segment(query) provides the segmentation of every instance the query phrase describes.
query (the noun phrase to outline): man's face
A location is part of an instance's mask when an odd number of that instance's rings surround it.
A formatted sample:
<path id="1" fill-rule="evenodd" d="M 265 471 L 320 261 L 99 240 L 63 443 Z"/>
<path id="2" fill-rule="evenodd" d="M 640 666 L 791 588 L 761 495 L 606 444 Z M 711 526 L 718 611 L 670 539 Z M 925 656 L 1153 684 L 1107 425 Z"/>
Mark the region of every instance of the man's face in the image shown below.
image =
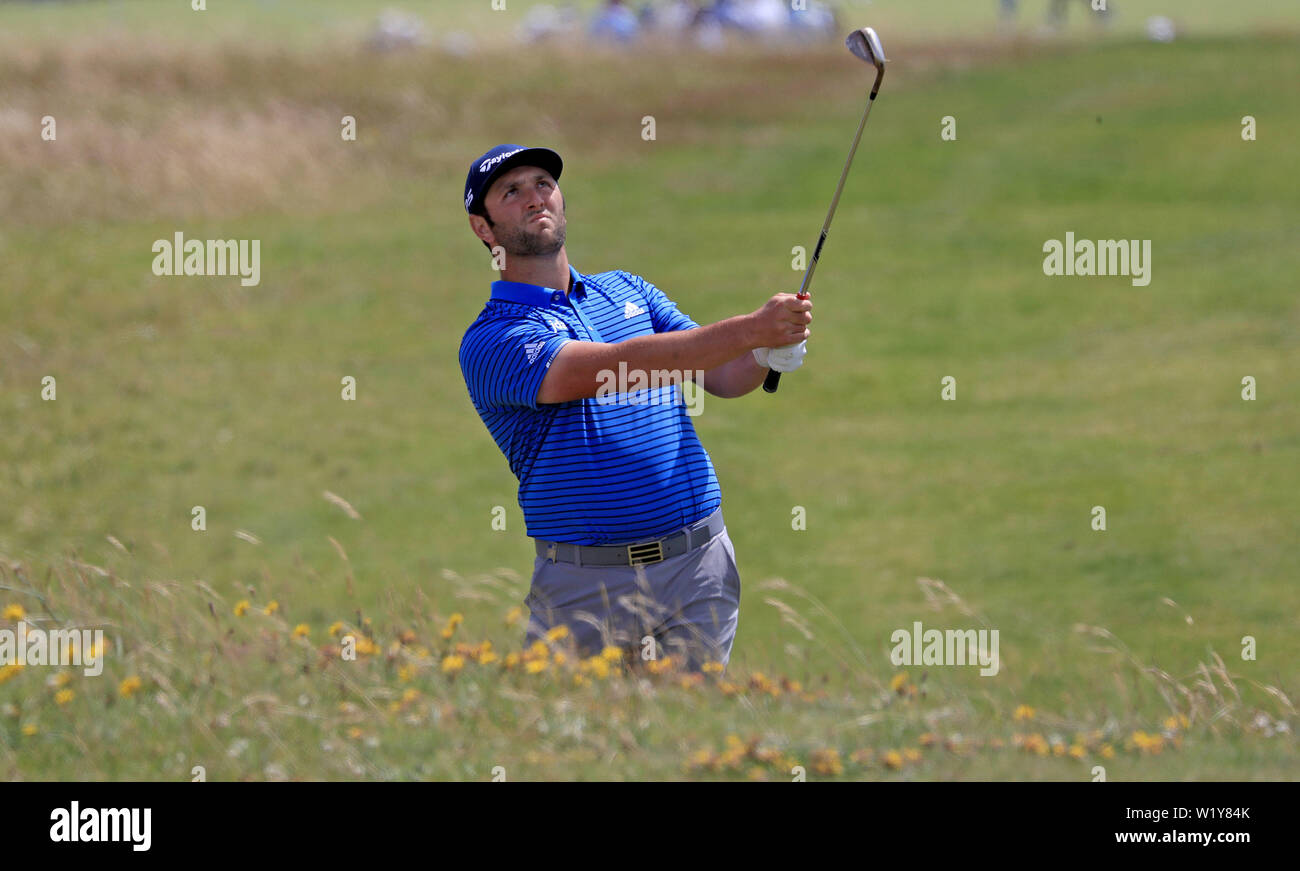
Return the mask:
<path id="1" fill-rule="evenodd" d="M 565 245 L 566 221 L 562 196 L 555 180 L 546 170 L 531 166 L 518 166 L 496 178 L 484 197 L 484 206 L 492 223 L 480 219 L 472 222 L 479 237 L 492 246 L 501 245 L 508 256 L 544 256 L 554 254 Z"/>

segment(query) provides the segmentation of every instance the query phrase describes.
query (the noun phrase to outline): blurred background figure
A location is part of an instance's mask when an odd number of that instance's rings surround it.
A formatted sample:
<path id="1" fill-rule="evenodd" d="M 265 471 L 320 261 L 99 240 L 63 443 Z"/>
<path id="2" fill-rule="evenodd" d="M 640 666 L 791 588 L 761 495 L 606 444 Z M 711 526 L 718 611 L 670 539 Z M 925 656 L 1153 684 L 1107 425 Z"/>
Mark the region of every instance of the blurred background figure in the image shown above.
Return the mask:
<path id="1" fill-rule="evenodd" d="M 580 26 L 581 14 L 574 3 L 570 2 L 559 7 L 549 4 L 541 4 L 530 9 L 518 27 L 518 37 L 522 42 L 539 42 L 554 38 L 562 34 L 571 33 Z"/>
<path id="2" fill-rule="evenodd" d="M 1004 24 L 1012 22 L 1017 17 L 1018 9 L 1018 0 L 999 0 L 999 18 Z"/>
<path id="3" fill-rule="evenodd" d="M 1070 0 L 1050 0 L 1047 18 L 1047 26 L 1053 30 L 1063 30 L 1068 20 Z M 1111 9 L 1109 0 L 1107 0 L 1104 10 L 1096 11 L 1092 8 L 1091 0 L 1079 0 L 1084 6 L 1087 14 L 1096 16 L 1096 22 L 1100 24 L 1109 24 Z"/>
<path id="4" fill-rule="evenodd" d="M 806 9 L 798 10 L 791 8 L 789 12 L 789 32 L 795 39 L 806 39 L 837 38 L 840 32 L 840 27 L 834 8 L 816 0 L 809 0 Z"/>
<path id="5" fill-rule="evenodd" d="M 624 4 L 622 0 L 607 0 L 606 5 L 599 9 L 592 21 L 589 32 L 592 37 L 626 43 L 637 39 L 640 29 L 640 23 L 636 14 Z"/>

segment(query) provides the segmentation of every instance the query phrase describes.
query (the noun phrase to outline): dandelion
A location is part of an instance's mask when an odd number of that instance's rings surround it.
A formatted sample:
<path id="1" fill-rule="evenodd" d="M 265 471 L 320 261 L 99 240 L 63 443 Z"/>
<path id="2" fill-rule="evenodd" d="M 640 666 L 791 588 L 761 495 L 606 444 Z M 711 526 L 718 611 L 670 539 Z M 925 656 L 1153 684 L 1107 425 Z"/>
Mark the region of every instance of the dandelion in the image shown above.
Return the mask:
<path id="1" fill-rule="evenodd" d="M 573 682 L 575 686 L 580 687 L 586 686 L 590 684 L 590 679 L 582 673 L 575 673 L 573 676 Z"/>
<path id="2" fill-rule="evenodd" d="M 122 680 L 119 686 L 119 694 L 124 698 L 129 698 L 142 687 L 142 681 L 140 677 L 136 675 L 132 675 Z"/>
<path id="3" fill-rule="evenodd" d="M 250 604 L 248 600 L 240 600 L 235 605 L 233 610 L 235 617 L 243 617 L 250 607 Z"/>
<path id="4" fill-rule="evenodd" d="M 902 750 L 902 755 L 905 761 L 911 763 L 915 763 L 920 761 L 922 757 L 920 750 L 916 748 L 910 747 Z"/>
<path id="5" fill-rule="evenodd" d="M 888 768 L 896 770 L 902 767 L 903 763 L 903 757 L 898 751 L 890 750 L 882 757 L 882 761 Z"/>
<path id="6" fill-rule="evenodd" d="M 56 703 L 61 706 L 66 704 L 72 700 L 75 696 L 74 690 L 68 689 L 63 689 L 56 693 L 54 699 Z"/>
<path id="7" fill-rule="evenodd" d="M 498 655 L 490 649 L 486 649 L 479 652 L 478 659 L 479 664 L 487 665 L 498 660 Z"/>
<path id="8" fill-rule="evenodd" d="M 897 693 L 901 692 L 908 679 L 908 676 L 906 672 L 900 672 L 893 677 L 890 682 L 890 691 Z"/>
<path id="9" fill-rule="evenodd" d="M 537 674 L 546 670 L 549 664 L 544 660 L 536 659 L 530 661 L 526 664 L 525 669 L 528 674 Z"/>
<path id="10" fill-rule="evenodd" d="M 463 615 L 459 613 L 453 613 L 441 633 L 442 638 L 449 640 L 453 635 L 457 627 L 463 623 L 464 619 Z"/>
<path id="11" fill-rule="evenodd" d="M 598 656 L 593 656 L 581 664 L 581 669 L 586 673 L 590 674 L 599 680 L 604 680 L 609 676 L 610 670 L 609 662 Z"/>
<path id="12" fill-rule="evenodd" d="M 441 669 L 444 674 L 454 674 L 460 671 L 464 667 L 465 661 L 463 657 L 456 655 L 449 655 L 442 660 Z"/>
<path id="13" fill-rule="evenodd" d="M 1035 716 L 1035 709 L 1025 704 L 1021 704 L 1014 710 L 1013 719 L 1017 721 L 1024 721 L 1033 720 Z"/>
<path id="14" fill-rule="evenodd" d="M 723 673 L 725 667 L 722 663 L 710 661 L 703 664 L 701 668 L 705 674 L 719 674 Z"/>
<path id="15" fill-rule="evenodd" d="M 672 656 L 666 656 L 661 659 L 650 660 L 647 664 L 646 668 L 649 673 L 657 675 L 665 673 L 673 669 L 674 663 Z"/>
<path id="16" fill-rule="evenodd" d="M 36 725 L 30 723 L 22 726 L 21 732 L 23 736 L 30 737 L 36 735 L 38 730 Z"/>
<path id="17" fill-rule="evenodd" d="M 23 619 L 26 615 L 24 608 L 19 604 L 15 603 L 11 603 L 4 608 L 3 615 L 3 619 L 10 621 L 18 621 Z"/>
<path id="18" fill-rule="evenodd" d="M 544 660 L 550 657 L 550 651 L 548 646 L 543 642 L 539 640 L 533 643 L 525 654 L 525 659 L 539 659 Z"/>
<path id="19" fill-rule="evenodd" d="M 1115 754 L 1114 748 L 1109 744 L 1103 744 L 1100 749 L 1100 755 L 1105 759 L 1112 759 Z"/>
<path id="20" fill-rule="evenodd" d="M 332 637 L 337 637 L 342 631 L 345 625 L 340 621 L 335 621 L 330 626 L 327 633 Z"/>
<path id="21" fill-rule="evenodd" d="M 613 663 L 621 661 L 623 656 L 622 651 L 619 647 L 610 645 L 605 647 L 600 655 L 602 659 L 612 664 Z"/>
<path id="22" fill-rule="evenodd" d="M 921 735 L 919 739 L 919 744 L 923 747 L 930 747 L 937 743 L 937 737 L 934 733 L 928 732 Z"/>
<path id="23" fill-rule="evenodd" d="M 359 727 L 354 726 L 348 730 L 348 737 L 354 740 L 359 739 L 363 736 L 363 730 Z"/>
<path id="24" fill-rule="evenodd" d="M 4 683 L 11 678 L 17 675 L 25 666 L 20 663 L 14 663 L 0 667 L 0 684 Z"/>
<path id="25" fill-rule="evenodd" d="M 292 634 L 292 638 L 305 638 L 309 636 L 310 630 L 309 624 L 301 623 L 294 627 Z"/>
<path id="26" fill-rule="evenodd" d="M 504 620 L 506 627 L 512 627 L 517 624 L 522 617 L 522 608 L 515 606 L 506 615 Z"/>
<path id="27" fill-rule="evenodd" d="M 272 615 L 279 609 L 279 605 L 276 600 L 272 600 L 263 608 L 263 613 L 268 616 Z"/>
<path id="28" fill-rule="evenodd" d="M 402 644 L 411 644 L 415 642 L 416 638 L 414 631 L 407 629 L 402 632 L 398 637 Z"/>
<path id="29" fill-rule="evenodd" d="M 570 636 L 570 631 L 567 625 L 562 624 L 549 629 L 546 634 L 546 638 L 552 642 L 558 642 Z"/>
<path id="30" fill-rule="evenodd" d="M 813 750 L 810 759 L 810 766 L 815 773 L 826 776 L 837 776 L 843 773 L 843 768 L 838 751 L 834 749 Z"/>
<path id="31" fill-rule="evenodd" d="M 515 668 L 520 661 L 520 654 L 516 652 L 510 652 L 504 659 L 502 664 L 505 669 L 509 670 Z"/>
<path id="32" fill-rule="evenodd" d="M 1069 748 L 1069 755 L 1075 759 L 1082 759 L 1085 754 L 1085 748 L 1081 745 L 1076 743 Z"/>
<path id="33" fill-rule="evenodd" d="M 367 655 L 377 654 L 380 649 L 368 636 L 362 636 L 356 640 L 355 650 L 358 654 Z"/>
<path id="34" fill-rule="evenodd" d="M 566 655 L 562 652 L 557 652 L 554 656 L 554 664 L 558 667 L 563 665 L 567 660 Z"/>
<path id="35" fill-rule="evenodd" d="M 419 690 L 412 687 L 405 690 L 402 696 L 402 704 L 408 704 L 419 698 L 420 694 Z"/>

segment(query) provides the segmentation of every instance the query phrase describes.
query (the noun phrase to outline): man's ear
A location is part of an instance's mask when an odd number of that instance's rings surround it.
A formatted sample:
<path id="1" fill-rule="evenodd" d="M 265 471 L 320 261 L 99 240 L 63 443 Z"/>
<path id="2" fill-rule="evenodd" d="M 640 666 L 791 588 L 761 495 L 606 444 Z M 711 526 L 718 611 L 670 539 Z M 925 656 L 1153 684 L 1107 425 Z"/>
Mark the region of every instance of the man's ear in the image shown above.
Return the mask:
<path id="1" fill-rule="evenodd" d="M 477 215 L 468 216 L 472 231 L 486 244 L 491 248 L 495 241 L 494 235 L 486 220 L 482 217 Z"/>

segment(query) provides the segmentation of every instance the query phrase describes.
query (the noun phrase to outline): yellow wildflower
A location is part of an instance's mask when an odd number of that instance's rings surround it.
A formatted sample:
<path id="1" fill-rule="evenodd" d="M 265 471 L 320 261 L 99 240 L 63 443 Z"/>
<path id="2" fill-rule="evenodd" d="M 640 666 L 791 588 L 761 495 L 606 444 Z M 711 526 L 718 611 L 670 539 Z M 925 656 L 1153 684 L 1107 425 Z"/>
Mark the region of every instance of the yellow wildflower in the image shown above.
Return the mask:
<path id="1" fill-rule="evenodd" d="M 1034 719 L 1035 715 L 1035 709 L 1025 704 L 1021 704 L 1014 710 L 1013 719 L 1017 721 L 1025 721 Z"/>
<path id="2" fill-rule="evenodd" d="M 56 703 L 61 706 L 72 700 L 75 696 L 74 690 L 69 689 L 63 689 L 56 693 L 54 699 Z"/>
<path id="3" fill-rule="evenodd" d="M 528 674 L 537 674 L 546 670 L 548 663 L 544 660 L 531 660 L 526 665 L 525 669 Z"/>
<path id="4" fill-rule="evenodd" d="M 888 768 L 897 769 L 901 768 L 903 761 L 902 755 L 898 751 L 890 750 L 882 757 L 882 761 Z"/>
<path id="5" fill-rule="evenodd" d="M 719 662 L 706 662 L 701 667 L 703 672 L 707 674 L 721 674 L 724 670 L 723 664 Z"/>
<path id="6" fill-rule="evenodd" d="M 337 637 L 343 629 L 344 624 L 340 621 L 335 621 L 330 626 L 327 633 L 332 637 Z"/>
<path id="7" fill-rule="evenodd" d="M 3 619 L 10 621 L 17 621 L 21 620 L 25 617 L 26 613 L 23 607 L 19 604 L 15 603 L 11 603 L 4 608 L 3 615 Z"/>
<path id="8" fill-rule="evenodd" d="M 550 629 L 546 634 L 547 639 L 552 642 L 557 642 L 569 637 L 570 631 L 567 625 L 561 624 Z"/>
<path id="9" fill-rule="evenodd" d="M 814 773 L 826 776 L 836 776 L 842 774 L 843 768 L 838 751 L 834 749 L 813 750 L 810 759 L 810 766 Z"/>
<path id="10" fill-rule="evenodd" d="M 464 619 L 463 615 L 459 613 L 454 613 L 449 619 L 441 634 L 444 639 L 450 639 L 453 635 L 457 627 L 463 623 Z"/>
<path id="11" fill-rule="evenodd" d="M 269 616 L 275 613 L 279 609 L 279 605 L 276 600 L 272 600 L 264 607 L 264 614 Z"/>
<path id="12" fill-rule="evenodd" d="M 1078 759 L 1082 759 L 1085 754 L 1085 748 L 1079 744 L 1073 744 L 1069 750 L 1069 755 L 1073 758 Z"/>
<path id="13" fill-rule="evenodd" d="M 622 651 L 619 647 L 610 645 L 605 647 L 600 655 L 602 659 L 610 663 L 620 662 L 623 656 Z"/>
<path id="14" fill-rule="evenodd" d="M 251 605 L 248 600 L 240 600 L 235 605 L 233 610 L 235 617 L 243 617 Z"/>
<path id="15" fill-rule="evenodd" d="M 4 683 L 11 678 L 17 675 L 25 666 L 20 663 L 13 663 L 8 665 L 0 666 L 0 684 Z"/>
<path id="16" fill-rule="evenodd" d="M 522 619 L 522 608 L 515 606 L 505 615 L 505 625 L 508 627 L 512 627 Z"/>
<path id="17" fill-rule="evenodd" d="M 292 634 L 292 638 L 306 638 L 310 632 L 309 624 L 301 623 L 294 627 Z"/>
<path id="18" fill-rule="evenodd" d="M 453 674 L 459 671 L 464 667 L 465 661 L 463 657 L 456 655 L 449 655 L 442 660 L 441 669 L 444 674 Z"/>
<path id="19" fill-rule="evenodd" d="M 509 652 L 503 661 L 503 667 L 509 670 L 517 666 L 520 660 L 520 654 L 516 652 Z"/>
<path id="20" fill-rule="evenodd" d="M 900 672 L 893 677 L 890 682 L 890 690 L 897 693 L 901 691 L 903 687 L 907 682 L 908 676 L 906 672 Z"/>
<path id="21" fill-rule="evenodd" d="M 562 652 L 557 652 L 554 656 L 554 663 L 557 667 L 563 665 L 567 660 L 566 655 Z"/>
<path id="22" fill-rule="evenodd" d="M 140 677 L 136 675 L 132 675 L 122 680 L 119 686 L 119 694 L 124 698 L 130 698 L 134 693 L 140 689 L 142 685 L 142 681 Z"/>
<path id="23" fill-rule="evenodd" d="M 36 735 L 38 730 L 36 725 L 30 723 L 22 726 L 21 732 L 25 736 L 30 737 Z"/>

